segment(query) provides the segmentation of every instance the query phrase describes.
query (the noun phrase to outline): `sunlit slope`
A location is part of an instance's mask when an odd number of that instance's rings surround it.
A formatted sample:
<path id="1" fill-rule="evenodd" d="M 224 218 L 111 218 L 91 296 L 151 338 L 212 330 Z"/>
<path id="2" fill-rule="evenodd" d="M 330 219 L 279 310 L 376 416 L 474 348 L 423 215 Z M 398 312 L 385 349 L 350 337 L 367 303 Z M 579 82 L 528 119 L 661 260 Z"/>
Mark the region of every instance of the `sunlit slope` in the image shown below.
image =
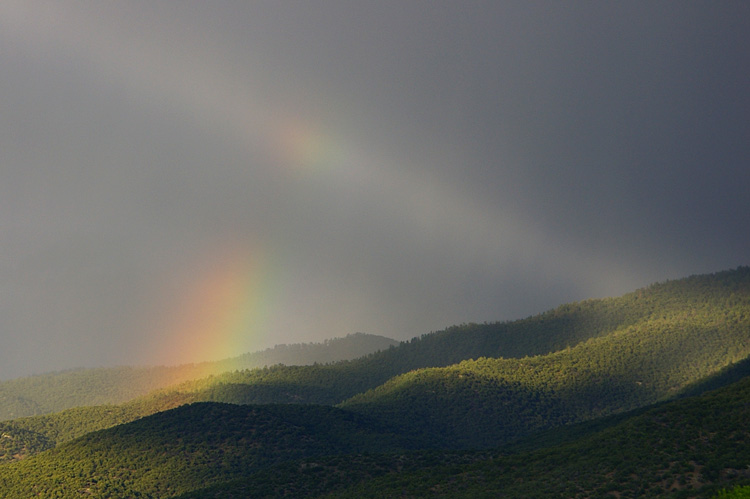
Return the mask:
<path id="1" fill-rule="evenodd" d="M 140 396 L 162 387 L 203 376 L 203 371 L 196 366 L 188 366 L 140 368 L 127 367 L 80 369 L 21 378 L 0 383 L 0 420 L 5 420 L 56 412 L 74 407 L 88 405 L 115 404 Z"/>
<path id="2" fill-rule="evenodd" d="M 313 456 L 341 454 L 403 451 L 418 446 L 412 439 L 398 435 L 367 417 L 325 406 L 242 406 L 227 404 L 199 403 L 184 406 L 117 427 L 93 433 L 28 459 L 0 467 L 0 490 L 5 497 L 165 497 L 244 475 L 275 463 Z"/>
<path id="3" fill-rule="evenodd" d="M 606 336 L 595 338 L 551 354 L 518 359 L 486 358 L 463 362 L 449 367 L 416 370 L 394 378 L 373 390 L 355 396 L 341 404 L 343 408 L 373 415 L 414 431 L 442 435 L 448 446 L 476 447 L 497 445 L 537 430 L 629 410 L 673 397 L 690 384 L 750 355 L 750 299 L 745 281 L 716 280 L 725 284 L 726 300 L 723 304 L 709 301 L 690 300 L 690 306 L 678 307 L 679 296 L 675 297 L 671 308 L 663 307 L 638 322 L 619 328 Z M 702 277 L 707 283 L 716 278 Z"/>
<path id="4" fill-rule="evenodd" d="M 0 461 L 26 456 L 85 434 L 191 402 L 206 401 L 241 403 L 311 403 L 333 405 L 386 383 L 374 391 L 348 401 L 347 406 L 359 411 L 371 411 L 410 431 L 436 432 L 450 445 L 492 445 L 534 430 L 620 411 L 672 396 L 687 384 L 747 355 L 750 291 L 750 268 L 741 269 L 654 285 L 616 299 L 593 300 L 564 306 L 538 316 L 510 323 L 456 326 L 357 360 L 312 366 L 285 366 L 229 372 L 183 383 L 117 406 L 82 407 L 54 414 L 3 422 L 4 431 L 30 443 L 24 447 L 17 442 L 1 441 Z M 492 352 L 529 352 L 570 344 L 587 335 L 594 338 L 552 354 L 518 359 L 483 359 L 436 370 L 419 370 L 388 380 L 410 370 L 409 366 L 440 365 L 457 355 L 462 337 L 468 345 L 460 356 L 481 357 Z M 410 423 L 420 410 L 423 418 L 409 428 Z M 541 343 L 532 348 L 530 337 Z"/>
<path id="5" fill-rule="evenodd" d="M 744 356 L 744 350 L 737 340 L 748 327 L 750 319 L 750 267 L 736 270 L 694 277 L 654 285 L 619 298 L 611 298 L 564 305 L 548 312 L 519 321 L 483 325 L 471 324 L 449 328 L 356 360 L 325 365 L 288 367 L 282 366 L 222 374 L 211 379 L 185 383 L 179 391 L 202 391 L 208 400 L 248 403 L 300 403 L 335 404 L 387 382 L 391 378 L 420 368 L 449 366 L 468 359 L 505 357 L 521 357 L 554 352 L 590 339 L 635 331 L 635 338 L 655 336 L 651 341 L 666 342 L 676 348 L 679 341 L 675 335 L 685 328 L 685 341 L 711 341 L 712 330 L 723 331 L 733 339 L 722 347 L 714 342 L 711 351 L 713 366 L 701 366 L 687 381 L 694 380 Z M 642 349 L 643 355 L 648 358 L 648 352 Z M 622 362 L 632 361 L 623 357 Z"/>
<path id="6" fill-rule="evenodd" d="M 480 357 L 521 357 L 551 353 L 593 338 L 649 320 L 672 318 L 694 314 L 719 314 L 745 306 L 750 300 L 750 267 L 740 267 L 734 270 L 695 276 L 655 284 L 616 298 L 593 299 L 562 305 L 549 311 L 521 320 L 484 324 L 465 324 L 422 336 L 393 350 L 382 352 L 373 358 L 378 361 L 396 365 L 406 370 L 424 367 L 441 367 Z"/>
<path id="7" fill-rule="evenodd" d="M 738 486 L 730 490 L 723 489 L 714 496 L 712 496 L 712 499 L 750 499 L 750 486 Z"/>
<path id="8" fill-rule="evenodd" d="M 489 497 L 503 495 L 510 497 L 605 497 L 616 492 L 616 497 L 710 497 L 721 487 L 749 484 L 750 440 L 750 377 L 699 397 L 683 399 L 660 405 L 604 430 L 584 437 L 573 443 L 529 453 L 497 458 L 451 469 L 437 466 L 420 470 L 411 475 L 365 482 L 335 497 L 399 497 L 423 490 L 439 491 L 435 495 L 447 497 Z"/>
<path id="9" fill-rule="evenodd" d="M 72 440 L 88 433 L 131 422 L 137 419 L 199 400 L 195 393 L 163 393 L 159 392 L 154 394 L 117 405 L 86 406 L 69 409 L 56 413 L 21 418 L 0 423 L 0 464 L 17 461 Z"/>
<path id="10" fill-rule="evenodd" d="M 146 367 L 142 368 L 126 367 L 79 369 L 21 378 L 0 383 L 0 421 L 61 411 L 73 407 L 88 405 L 118 404 L 164 387 L 213 374 L 240 369 L 247 369 L 279 364 L 298 365 L 331 362 L 356 358 L 397 345 L 397 341 L 378 335 L 357 333 L 319 343 L 283 345 L 221 361 L 175 366 Z"/>
<path id="11" fill-rule="evenodd" d="M 617 298 L 596 299 L 564 305 L 550 311 L 522 320 L 484 324 L 465 324 L 422 336 L 391 349 L 394 340 L 372 335 L 357 334 L 320 344 L 290 345 L 219 362 L 174 367 L 87 369 L 23 378 L 0 383 L 0 420 L 54 412 L 77 406 L 119 403 L 147 393 L 155 389 L 213 374 L 266 365 L 332 361 L 342 355 L 361 355 L 365 351 L 382 351 L 351 362 L 304 367 L 279 368 L 251 371 L 238 382 L 257 387 L 242 396 L 249 402 L 301 402 L 333 404 L 385 382 L 392 377 L 418 368 L 447 366 L 464 360 L 482 357 L 520 357 L 550 353 L 646 320 L 689 314 L 693 310 L 709 308 L 719 313 L 747 299 L 750 267 L 715 274 L 698 276 L 654 285 Z"/>
<path id="12" fill-rule="evenodd" d="M 422 497 L 429 491 L 429 497 L 645 497 L 704 498 L 713 497 L 717 490 L 750 483 L 747 467 L 750 457 L 750 377 L 724 388 L 701 396 L 658 404 L 651 408 L 574 426 L 562 444 L 552 437 L 547 445 L 537 436 L 527 444 L 478 452 L 443 452 L 428 451 L 404 454 L 368 455 L 316 459 L 275 466 L 248 476 L 181 495 L 180 499 L 279 497 L 285 494 L 298 497 L 344 497 L 349 498 Z M 519 447 L 538 450 L 518 452 Z"/>

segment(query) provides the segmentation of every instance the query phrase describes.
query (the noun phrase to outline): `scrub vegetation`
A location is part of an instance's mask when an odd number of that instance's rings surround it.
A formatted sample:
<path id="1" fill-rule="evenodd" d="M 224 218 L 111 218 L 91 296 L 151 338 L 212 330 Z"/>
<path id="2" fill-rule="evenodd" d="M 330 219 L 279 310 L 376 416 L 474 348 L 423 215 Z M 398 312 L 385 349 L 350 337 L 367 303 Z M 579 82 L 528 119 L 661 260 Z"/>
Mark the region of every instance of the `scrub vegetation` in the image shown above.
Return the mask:
<path id="1" fill-rule="evenodd" d="M 79 406 L 122 403 L 155 390 L 210 374 L 217 374 L 238 369 L 248 369 L 282 364 L 287 365 L 306 365 L 318 363 L 326 363 L 357 358 L 399 344 L 396 340 L 372 334 L 354 333 L 342 338 L 335 338 L 319 343 L 284 344 L 263 350 L 220 361 L 174 366 L 145 367 L 141 368 L 123 366 L 111 368 L 77 369 L 22 378 L 0 382 L 0 421 L 56 412 Z"/>
<path id="2" fill-rule="evenodd" d="M 568 304 L 539 315 L 511 322 L 454 326 L 356 359 L 303 366 L 274 365 L 255 369 L 232 370 L 162 388 L 120 404 L 75 407 L 55 413 L 0 422 L 0 489 L 9 497 L 261 497 L 274 496 L 393 497 L 430 495 L 452 497 L 742 497 L 742 487 L 750 484 L 750 294 L 750 268 L 743 268 L 656 284 L 624 296 Z"/>

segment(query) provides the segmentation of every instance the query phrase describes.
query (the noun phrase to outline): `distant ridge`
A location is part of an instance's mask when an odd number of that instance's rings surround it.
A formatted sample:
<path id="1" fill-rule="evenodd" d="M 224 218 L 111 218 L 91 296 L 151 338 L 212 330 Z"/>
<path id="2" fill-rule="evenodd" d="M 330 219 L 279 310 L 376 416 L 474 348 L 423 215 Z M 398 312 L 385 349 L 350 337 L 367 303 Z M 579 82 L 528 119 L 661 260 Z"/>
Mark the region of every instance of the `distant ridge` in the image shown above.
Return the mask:
<path id="1" fill-rule="evenodd" d="M 454 326 L 353 360 L 298 366 L 273 365 L 263 368 L 225 371 L 164 388 L 120 405 L 78 407 L 51 414 L 0 422 L 0 489 L 13 497 L 175 497 L 245 497 L 335 495 L 346 497 L 402 497 L 428 492 L 447 497 L 612 497 L 684 497 L 708 497 L 721 487 L 750 484 L 750 435 L 747 424 L 750 407 L 750 267 L 655 284 L 620 297 L 571 303 L 526 319 L 510 322 Z"/>
<path id="2" fill-rule="evenodd" d="M 370 354 L 399 344 L 401 342 L 382 336 L 357 332 L 341 338 L 328 339 L 320 343 L 308 343 L 282 344 L 258 352 L 248 353 L 232 358 L 207 364 L 214 364 L 219 372 L 237 369 L 249 369 L 280 364 L 289 366 L 300 365 L 323 364 L 362 357 Z"/>
<path id="3" fill-rule="evenodd" d="M 72 407 L 121 403 L 164 387 L 209 375 L 227 371 L 247 369 L 276 365 L 303 365 L 322 364 L 361 357 L 400 344 L 395 340 L 382 336 L 357 332 L 344 337 L 329 339 L 319 343 L 283 344 L 264 350 L 218 361 L 176 366 L 132 367 L 125 366 L 108 368 L 74 369 L 26 377 L 0 382 L 0 421 L 61 411 Z"/>
<path id="4" fill-rule="evenodd" d="M 335 405 L 344 403 L 349 410 L 373 414 L 409 427 L 412 432 L 432 432 L 448 445 L 474 446 L 479 438 L 483 447 L 546 428 L 624 411 L 680 395 L 681 390 L 750 355 L 750 267 L 655 284 L 617 298 L 597 299 L 563 305 L 547 312 L 518 321 L 454 326 L 354 360 L 303 366 L 275 365 L 261 369 L 235 370 L 185 381 L 112 409 L 78 407 L 65 413 L 39 416 L 14 427 L 39 431 L 59 444 L 91 430 L 104 428 L 189 402 L 208 401 L 247 404 L 289 403 Z M 74 419 L 91 421 L 74 429 L 67 426 L 75 413 Z M 472 426 L 459 423 L 470 416 Z M 88 409 L 92 417 L 83 416 Z"/>

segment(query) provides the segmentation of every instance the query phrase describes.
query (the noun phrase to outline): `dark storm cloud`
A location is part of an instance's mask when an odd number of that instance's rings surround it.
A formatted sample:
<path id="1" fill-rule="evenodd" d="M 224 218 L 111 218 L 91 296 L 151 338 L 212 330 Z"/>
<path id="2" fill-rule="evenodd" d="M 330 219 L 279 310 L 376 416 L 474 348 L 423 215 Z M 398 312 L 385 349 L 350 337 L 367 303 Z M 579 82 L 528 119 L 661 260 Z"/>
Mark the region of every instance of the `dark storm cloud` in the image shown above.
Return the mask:
<path id="1" fill-rule="evenodd" d="M 0 12 L 0 169 L 0 336 L 0 378 L 74 366 L 160 362 L 153 352 L 166 311 L 218 246 L 238 241 L 262 255 L 271 275 L 263 319 L 248 333 L 247 348 L 339 336 L 356 330 L 405 338 L 464 321 L 515 319 L 572 300 L 623 293 L 654 281 L 748 264 L 750 117 L 750 10 L 744 3 L 458 2 L 319 2 L 4 3 Z"/>

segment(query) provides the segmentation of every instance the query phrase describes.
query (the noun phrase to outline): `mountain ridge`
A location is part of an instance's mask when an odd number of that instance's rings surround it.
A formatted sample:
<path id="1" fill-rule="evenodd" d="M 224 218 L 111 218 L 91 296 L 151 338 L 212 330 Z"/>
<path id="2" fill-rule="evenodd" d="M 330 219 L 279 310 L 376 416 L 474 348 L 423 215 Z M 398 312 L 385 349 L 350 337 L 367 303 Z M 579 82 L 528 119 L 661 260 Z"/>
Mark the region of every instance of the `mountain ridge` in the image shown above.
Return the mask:
<path id="1" fill-rule="evenodd" d="M 316 343 L 283 344 L 267 349 L 217 361 L 175 366 L 152 366 L 142 367 L 124 366 L 108 368 L 80 368 L 31 376 L 0 382 L 0 421 L 56 412 L 79 406 L 122 403 L 161 388 L 198 378 L 227 371 L 281 364 L 300 365 L 331 362 L 353 358 L 397 345 L 398 341 L 382 336 L 363 333 L 354 333 L 340 338 L 335 338 Z"/>
<path id="2" fill-rule="evenodd" d="M 358 359 L 310 366 L 277 366 L 223 373 L 179 384 L 117 406 L 78 407 L 61 413 L 0 422 L 0 464 L 5 449 L 6 463 L 0 465 L 0 485 L 35 493 L 54 491 L 68 498 L 83 490 L 99 498 L 107 495 L 81 479 L 117 488 L 119 496 L 164 497 L 192 493 L 211 483 L 217 498 L 252 475 L 257 490 L 302 490 L 319 478 L 344 497 L 360 496 L 367 490 L 399 495 L 385 477 L 416 495 L 422 483 L 438 495 L 457 496 L 512 489 L 527 497 L 532 489 L 523 486 L 523 468 L 541 477 L 543 466 L 551 466 L 581 475 L 562 458 L 539 458 L 577 448 L 596 457 L 591 436 L 626 426 L 644 415 L 682 402 L 684 408 L 724 399 L 703 397 L 710 388 L 733 385 L 737 391 L 725 401 L 731 426 L 714 447 L 719 456 L 713 462 L 705 452 L 699 467 L 688 470 L 678 447 L 675 451 L 680 466 L 658 464 L 662 478 L 649 474 L 649 485 L 634 483 L 627 472 L 589 480 L 573 489 L 537 485 L 555 495 L 586 496 L 593 491 L 604 497 L 613 490 L 630 497 L 668 490 L 679 498 L 690 490 L 711 491 L 694 481 L 699 477 L 718 486 L 741 484 L 744 477 L 732 452 L 734 434 L 746 439 L 746 407 L 750 406 L 747 371 L 750 360 L 750 267 L 659 283 L 623 296 L 570 304 L 519 321 L 455 326 Z M 273 414 L 264 452 L 286 456 L 276 463 L 250 464 L 238 475 L 221 471 L 213 441 L 219 448 L 233 431 L 216 416 L 211 442 L 202 436 L 202 426 L 185 416 L 172 424 L 178 443 L 163 442 L 165 427 L 155 423 L 201 408 L 229 407 L 234 411 Z M 329 435 L 335 458 L 323 452 L 311 462 L 290 453 L 288 431 L 295 432 L 314 421 L 321 422 L 302 442 Z M 108 464 L 98 471 L 92 456 L 107 452 L 107 446 L 117 447 L 126 458 L 119 469 Z M 109 439 L 137 428 L 156 430 L 126 445 Z M 276 483 L 264 466 L 296 470 L 300 481 L 284 473 L 289 484 Z M 373 440 L 396 443 L 379 458 L 366 457 Z M 504 456 L 515 453 L 533 457 L 528 468 Z M 689 489 L 664 477 L 680 475 L 697 488 Z M 136 477 L 143 470 L 159 470 L 161 479 Z M 337 438 L 357 444 L 344 450 L 332 444 Z M 345 477 L 350 462 L 353 477 L 363 476 L 360 486 Z M 198 484 L 187 476 L 191 474 L 215 481 Z M 502 457 L 509 467 L 497 469 L 492 463 Z M 590 485 L 597 481 L 608 481 L 607 491 Z M 644 438 L 658 438 L 651 424 Z M 700 430 L 700 420 L 693 417 L 690 428 Z M 502 474 L 498 479 L 474 479 L 494 474 Z M 694 406 L 695 415 L 710 410 Z M 190 466 L 181 468 L 180 459 L 188 459 Z M 669 457 L 669 445 L 660 454 Z M 284 429 L 289 421 L 296 430 Z"/>

